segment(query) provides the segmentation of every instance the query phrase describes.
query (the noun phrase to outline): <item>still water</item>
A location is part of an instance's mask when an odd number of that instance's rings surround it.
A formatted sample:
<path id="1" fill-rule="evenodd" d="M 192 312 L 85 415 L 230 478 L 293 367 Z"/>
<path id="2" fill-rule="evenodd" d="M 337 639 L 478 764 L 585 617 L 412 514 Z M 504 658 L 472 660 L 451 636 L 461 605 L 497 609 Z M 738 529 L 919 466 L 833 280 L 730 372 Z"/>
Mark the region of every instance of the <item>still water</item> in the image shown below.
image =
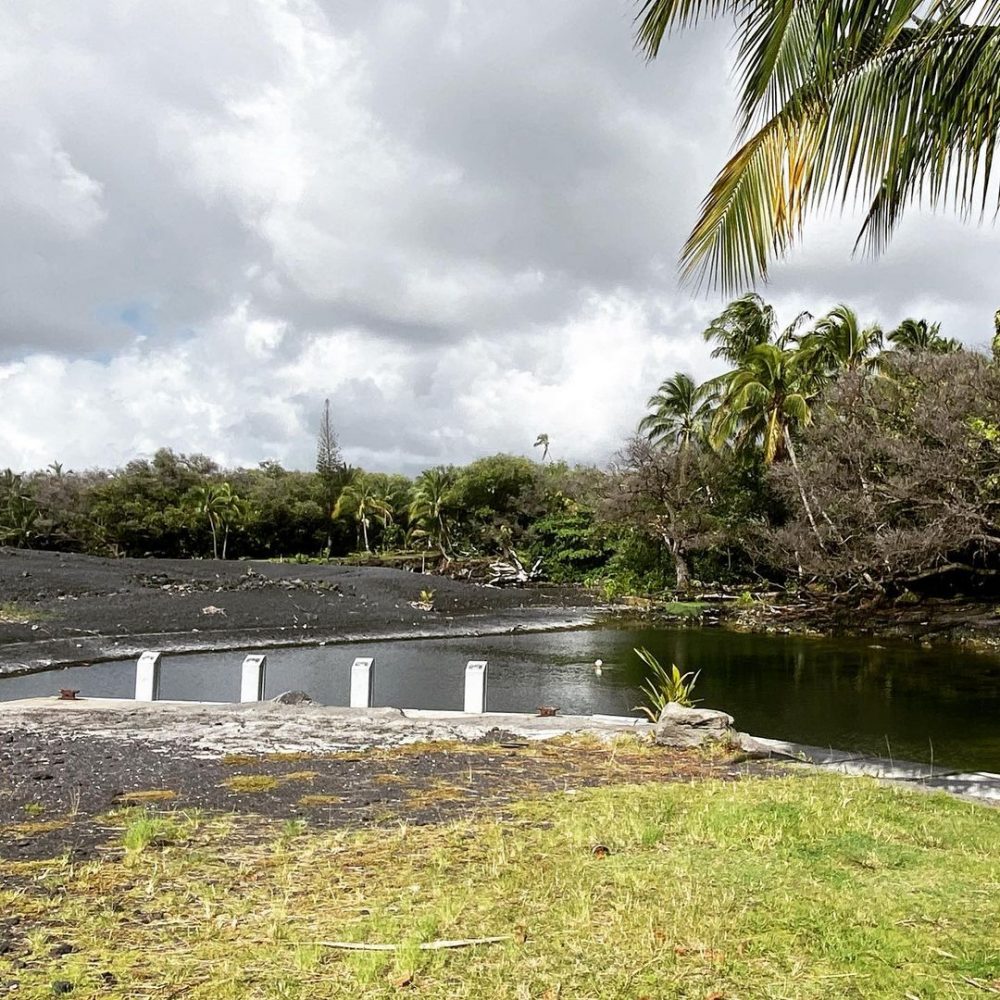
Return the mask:
<path id="1" fill-rule="evenodd" d="M 465 663 L 472 658 L 489 660 L 489 710 L 532 712 L 540 705 L 557 705 L 563 714 L 635 714 L 645 670 L 632 649 L 645 645 L 665 663 L 677 663 L 682 671 L 701 670 L 695 695 L 705 707 L 722 708 L 734 716 L 739 729 L 758 735 L 1000 773 L 1000 657 L 947 646 L 924 649 L 904 641 L 741 634 L 719 629 L 604 628 L 479 638 L 335 645 L 269 651 L 265 698 L 292 689 L 307 691 L 318 703 L 347 705 L 350 666 L 356 655 L 376 656 L 376 705 L 460 711 Z M 160 695 L 162 699 L 237 701 L 241 653 L 171 655 L 164 658 Z M 99 664 L 0 680 L 0 700 L 55 694 L 62 687 L 78 688 L 84 697 L 132 697 L 135 661 Z M 596 659 L 604 660 L 600 676 L 593 670 Z"/>

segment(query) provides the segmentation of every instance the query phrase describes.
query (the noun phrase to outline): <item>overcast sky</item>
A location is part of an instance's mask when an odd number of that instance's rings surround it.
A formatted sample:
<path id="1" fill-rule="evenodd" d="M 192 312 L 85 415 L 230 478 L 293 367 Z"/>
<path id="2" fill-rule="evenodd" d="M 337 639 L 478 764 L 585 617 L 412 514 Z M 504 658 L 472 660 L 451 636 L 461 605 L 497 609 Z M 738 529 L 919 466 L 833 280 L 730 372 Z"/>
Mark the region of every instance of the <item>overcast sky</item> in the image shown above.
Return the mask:
<path id="1" fill-rule="evenodd" d="M 537 434 L 548 433 L 555 459 L 604 462 L 633 428 L 658 382 L 679 368 L 700 377 L 716 370 L 698 333 L 723 303 L 677 287 L 675 260 L 700 200 L 731 145 L 733 108 L 725 25 L 672 39 L 657 63 L 646 65 L 632 47 L 631 0 L 85 0 L 3 0 L 0 11 L 0 468 L 114 466 L 163 446 L 248 466 L 270 458 L 294 468 L 312 468 L 323 399 L 328 398 L 346 459 L 369 469 L 408 472 L 501 451 L 530 454 Z M 844 301 L 887 326 L 910 314 L 942 321 L 944 333 L 974 344 L 988 342 L 1000 297 L 998 232 L 914 212 L 879 263 L 851 259 L 855 223 L 831 218 L 810 227 L 804 248 L 777 269 L 765 293 L 787 317 Z"/>

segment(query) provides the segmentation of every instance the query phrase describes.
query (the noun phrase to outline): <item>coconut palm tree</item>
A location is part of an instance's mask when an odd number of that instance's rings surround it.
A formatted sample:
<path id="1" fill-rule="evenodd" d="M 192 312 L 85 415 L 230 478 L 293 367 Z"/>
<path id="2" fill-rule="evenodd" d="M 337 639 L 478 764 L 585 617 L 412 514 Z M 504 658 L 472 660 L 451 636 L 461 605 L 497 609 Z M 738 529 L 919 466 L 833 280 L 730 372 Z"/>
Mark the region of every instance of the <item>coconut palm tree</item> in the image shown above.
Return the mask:
<path id="1" fill-rule="evenodd" d="M 771 260 L 782 255 L 800 235 L 805 217 L 818 207 L 857 198 L 868 206 L 857 242 L 876 254 L 887 244 L 906 206 L 918 198 L 982 217 L 998 194 L 990 189 L 993 156 L 1000 134 L 1000 116 L 997 112 L 997 80 L 1000 76 L 1000 4 L 992 0 L 765 0 L 747 5 L 739 0 L 639 0 L 637 43 L 650 59 L 657 55 L 665 35 L 708 18 L 735 18 L 740 93 L 736 151 L 718 174 L 682 251 L 682 268 L 686 276 L 731 290 L 766 277 Z"/>
<path id="2" fill-rule="evenodd" d="M 812 317 L 808 312 L 801 312 L 785 330 L 780 330 L 775 309 L 756 293 L 748 293 L 729 303 L 720 315 L 715 318 L 703 332 L 704 339 L 717 345 L 710 354 L 714 358 L 722 358 L 735 366 L 739 365 L 751 349 L 762 344 L 775 343 L 784 348 L 791 340 L 800 325 Z"/>
<path id="3" fill-rule="evenodd" d="M 391 499 L 387 496 L 384 484 L 380 482 L 379 477 L 361 473 L 354 476 L 342 490 L 332 513 L 333 520 L 345 515 L 351 515 L 357 523 L 359 534 L 359 543 L 363 540 L 365 552 L 371 552 L 369 530 L 373 521 L 381 523 L 384 529 L 392 522 L 393 510 Z"/>
<path id="4" fill-rule="evenodd" d="M 890 332 L 886 339 L 893 345 L 894 349 L 914 353 L 925 353 L 945 354 L 961 350 L 961 344 L 956 340 L 940 336 L 940 323 L 928 324 L 927 320 L 908 318 L 902 321 L 897 328 Z"/>
<path id="5" fill-rule="evenodd" d="M 866 370 L 873 371 L 878 367 L 878 353 L 882 348 L 883 332 L 877 324 L 862 327 L 855 312 L 846 305 L 842 304 L 837 306 L 818 321 L 810 332 L 799 338 L 799 347 L 818 376 L 828 378 L 844 371 Z"/>
<path id="6" fill-rule="evenodd" d="M 544 462 L 549 455 L 550 439 L 548 433 L 540 433 L 537 437 L 533 447 L 543 447 L 542 462 Z"/>
<path id="7" fill-rule="evenodd" d="M 193 505 L 196 513 L 207 518 L 211 531 L 214 559 L 219 559 L 219 533 L 223 533 L 222 559 L 226 558 L 229 533 L 232 526 L 245 519 L 248 513 L 248 508 L 238 495 L 233 492 L 231 485 L 227 482 L 208 484 L 195 488 L 192 494 Z"/>
<path id="8" fill-rule="evenodd" d="M 425 471 L 415 479 L 409 511 L 413 537 L 425 539 L 428 547 L 435 545 L 446 559 L 450 546 L 450 530 L 449 517 L 454 497 L 454 489 L 457 477 L 453 469 L 440 466 Z"/>
<path id="9" fill-rule="evenodd" d="M 677 372 L 661 384 L 655 394 L 648 399 L 647 406 L 651 412 L 640 421 L 638 431 L 657 447 L 672 446 L 681 451 L 687 450 L 693 442 L 706 436 L 711 413 L 711 388 L 705 385 L 697 385 L 690 376 L 682 372 Z"/>
<path id="10" fill-rule="evenodd" d="M 772 344 L 760 344 L 750 349 L 740 366 L 717 380 L 721 388 L 719 404 L 711 425 L 711 440 L 717 448 L 731 439 L 737 448 L 760 447 L 766 465 L 794 455 L 790 430 L 811 422 L 811 404 L 820 387 L 804 353 Z"/>

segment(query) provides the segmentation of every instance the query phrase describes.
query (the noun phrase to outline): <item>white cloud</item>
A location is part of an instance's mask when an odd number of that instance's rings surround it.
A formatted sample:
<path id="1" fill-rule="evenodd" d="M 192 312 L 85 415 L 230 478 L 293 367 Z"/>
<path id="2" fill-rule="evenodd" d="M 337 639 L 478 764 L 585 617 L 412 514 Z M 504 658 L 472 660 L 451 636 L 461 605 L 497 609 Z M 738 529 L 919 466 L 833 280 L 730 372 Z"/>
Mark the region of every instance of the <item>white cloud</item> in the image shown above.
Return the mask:
<path id="1" fill-rule="evenodd" d="M 723 25 L 678 39 L 650 66 L 633 52 L 630 0 L 547 4 L 477 0 L 174 0 L 97 0 L 75 5 L 9 0 L 0 9 L 0 186 L 0 467 L 112 465 L 164 445 L 246 464 L 273 457 L 298 468 L 312 466 L 318 413 L 328 395 L 347 458 L 366 467 L 409 470 L 503 449 L 528 453 L 538 432 L 549 433 L 557 458 L 603 461 L 637 422 L 648 394 L 678 366 L 703 376 L 713 369 L 698 332 L 721 301 L 694 300 L 675 284 L 675 254 L 729 145 L 732 102 Z M 911 313 L 943 321 L 946 334 L 982 342 L 992 331 L 993 283 L 1000 256 L 992 234 L 923 215 L 909 220 L 882 262 L 850 261 L 853 221 L 820 221 L 788 263 L 775 268 L 772 295 L 785 317 L 845 300 L 888 325 Z"/>

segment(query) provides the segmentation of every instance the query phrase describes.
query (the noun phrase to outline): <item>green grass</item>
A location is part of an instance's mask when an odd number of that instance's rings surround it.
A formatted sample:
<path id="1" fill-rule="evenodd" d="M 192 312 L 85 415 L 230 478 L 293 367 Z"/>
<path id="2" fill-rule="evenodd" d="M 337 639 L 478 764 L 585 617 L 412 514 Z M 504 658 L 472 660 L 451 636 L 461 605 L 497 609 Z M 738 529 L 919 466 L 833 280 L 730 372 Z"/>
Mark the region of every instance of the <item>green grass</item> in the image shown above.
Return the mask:
<path id="1" fill-rule="evenodd" d="M 28 607 L 16 602 L 0 602 L 0 622 L 11 624 L 27 624 L 45 620 L 51 617 L 51 612 Z"/>
<path id="2" fill-rule="evenodd" d="M 33 953 L 17 972 L 0 957 L 0 980 L 18 978 L 20 997 L 49 997 L 53 978 L 68 979 L 80 995 L 124 998 L 149 995 L 221 1000 L 252 998 L 398 997 L 401 990 L 433 998 L 762 998 L 892 1000 L 983 996 L 1000 987 L 1000 811 L 955 800 L 886 788 L 869 781 L 818 775 L 777 779 L 612 787 L 546 797 L 514 808 L 513 819 L 351 833 L 322 831 L 299 824 L 218 817 L 188 831 L 187 843 L 76 865 L 63 861 L 26 865 L 0 863 L 0 912 L 17 912 Z M 418 951 L 420 941 L 505 934 L 513 939 L 498 945 L 437 952 Z M 348 953 L 323 946 L 331 939 L 400 944 L 395 954 Z M 76 948 L 57 962 L 45 958 L 56 935 Z M 119 985 L 103 986 L 100 977 L 108 970 Z"/>
<path id="3" fill-rule="evenodd" d="M 714 607 L 711 603 L 702 601 L 671 601 L 664 604 L 658 608 L 665 615 L 684 618 L 691 617 L 698 617 Z"/>

